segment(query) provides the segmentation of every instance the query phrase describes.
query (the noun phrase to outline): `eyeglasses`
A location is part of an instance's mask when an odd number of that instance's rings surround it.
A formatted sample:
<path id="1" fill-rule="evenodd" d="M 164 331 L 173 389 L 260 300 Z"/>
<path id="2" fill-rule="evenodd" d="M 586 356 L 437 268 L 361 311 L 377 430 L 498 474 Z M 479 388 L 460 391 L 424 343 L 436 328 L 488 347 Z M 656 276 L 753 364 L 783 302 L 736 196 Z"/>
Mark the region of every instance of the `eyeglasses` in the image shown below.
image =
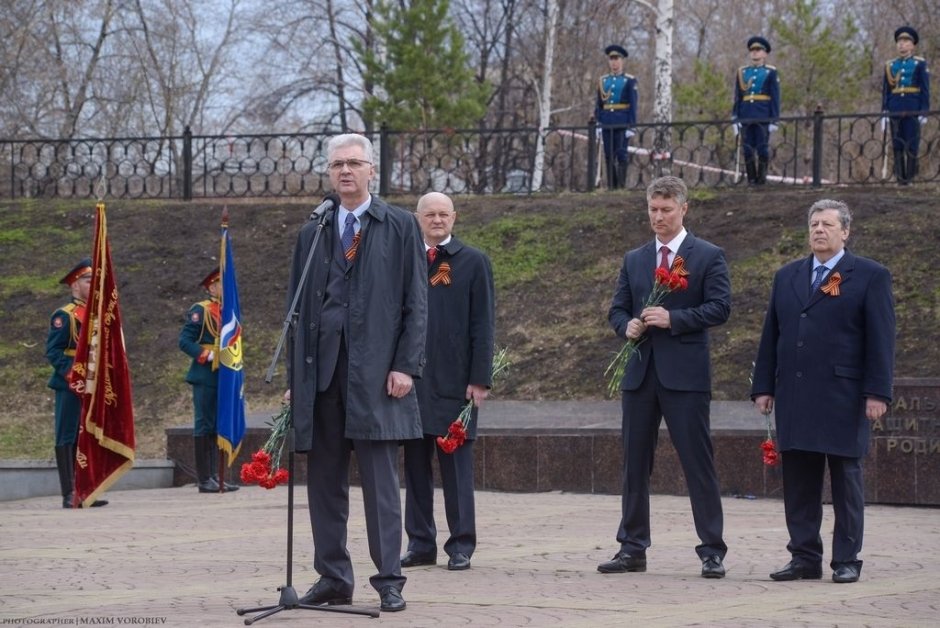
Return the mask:
<path id="1" fill-rule="evenodd" d="M 333 171 L 341 171 L 344 167 L 348 167 L 351 170 L 359 170 L 369 165 L 372 165 L 372 162 L 356 159 L 349 159 L 345 160 L 337 160 L 329 163 L 328 168 Z"/>

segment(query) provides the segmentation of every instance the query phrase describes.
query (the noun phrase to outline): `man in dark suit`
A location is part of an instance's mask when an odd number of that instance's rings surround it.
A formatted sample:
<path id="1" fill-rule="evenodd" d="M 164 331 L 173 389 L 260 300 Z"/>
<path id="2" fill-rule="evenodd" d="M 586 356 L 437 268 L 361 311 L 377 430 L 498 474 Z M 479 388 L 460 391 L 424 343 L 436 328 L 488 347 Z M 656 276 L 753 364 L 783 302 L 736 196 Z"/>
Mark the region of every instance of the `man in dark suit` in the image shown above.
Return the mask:
<path id="1" fill-rule="evenodd" d="M 626 369 L 621 383 L 623 456 L 622 519 L 616 536 L 621 548 L 612 559 L 597 566 L 601 573 L 641 572 L 646 570 L 646 549 L 651 545 L 649 514 L 649 483 L 660 422 L 664 417 L 687 482 L 695 527 L 701 542 L 695 549 L 702 562 L 702 577 L 719 579 L 725 575 L 723 561 L 727 548 L 723 540 L 723 513 L 709 430 L 711 383 L 708 328 L 725 323 L 730 313 L 730 283 L 728 270 L 722 249 L 689 233 L 682 224 L 688 209 L 686 186 L 679 178 L 669 176 L 654 180 L 647 189 L 648 213 L 655 240 L 625 254 L 608 319 L 619 338 L 643 341 Z M 668 294 L 661 306 L 646 307 L 657 267 L 671 269 L 685 268 L 688 288 Z"/>
<path id="2" fill-rule="evenodd" d="M 378 571 L 369 581 L 380 594 L 382 611 L 402 611 L 406 604 L 401 594 L 406 578 L 401 574 L 400 559 L 402 529 L 398 469 L 398 442 L 422 436 L 414 379 L 422 375 L 427 317 L 427 279 L 421 235 L 414 215 L 370 195 L 369 184 L 375 174 L 372 143 L 361 135 L 346 134 L 332 137 L 328 146 L 328 174 L 341 206 L 323 215 L 324 226 L 316 251 L 309 252 L 319 225 L 313 220 L 301 229 L 295 248 L 288 294 L 303 289 L 295 333 L 290 347 L 289 376 L 297 450 L 308 452 L 308 498 L 315 550 L 314 569 L 322 576 L 300 600 L 304 604 L 350 604 L 354 587 L 352 563 L 346 546 L 350 451 L 355 449 L 362 489 L 370 554 Z M 302 287 L 298 283 L 310 253 L 309 273 Z"/>
<path id="3" fill-rule="evenodd" d="M 418 200 L 416 212 L 427 252 L 428 266 L 428 328 L 427 361 L 423 378 L 416 382 L 423 432 L 423 438 L 405 441 L 404 450 L 406 489 L 405 527 L 408 537 L 408 549 L 401 559 L 402 567 L 436 564 L 436 527 L 433 514 L 434 488 L 432 470 L 432 460 L 436 449 L 450 536 L 443 546 L 449 557 L 447 568 L 452 571 L 468 569 L 476 544 L 473 468 L 473 443 L 476 435 L 478 409 L 486 398 L 491 385 L 494 344 L 494 285 L 490 262 L 485 254 L 452 236 L 456 215 L 452 200 L 442 193 L 432 192 Z M 450 454 L 438 449 L 435 438 L 447 435 L 449 427 L 469 400 L 474 404 L 466 442 Z"/>
<path id="4" fill-rule="evenodd" d="M 868 451 L 870 439 L 869 423 L 882 417 L 891 401 L 895 334 L 895 318 L 889 270 L 871 260 L 856 256 L 844 248 L 851 225 L 851 210 L 841 201 L 819 200 L 809 209 L 809 239 L 812 255 L 784 266 L 775 275 L 754 370 L 751 396 L 760 411 L 768 415 L 776 407 L 778 447 L 782 454 L 784 502 L 792 561 L 769 577 L 775 580 L 820 579 L 823 547 L 820 535 L 824 473 L 829 464 L 835 520 L 831 563 L 834 583 L 857 582 L 863 563 L 857 558 L 862 546 L 864 498 L 861 459 Z"/>

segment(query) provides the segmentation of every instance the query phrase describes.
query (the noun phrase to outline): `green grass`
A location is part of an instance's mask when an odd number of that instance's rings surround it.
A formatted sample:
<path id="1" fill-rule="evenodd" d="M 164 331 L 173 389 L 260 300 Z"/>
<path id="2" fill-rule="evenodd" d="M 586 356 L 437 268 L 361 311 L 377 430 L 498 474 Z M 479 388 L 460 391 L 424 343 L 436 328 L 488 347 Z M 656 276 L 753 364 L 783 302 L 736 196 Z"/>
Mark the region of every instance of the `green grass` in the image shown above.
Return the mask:
<path id="1" fill-rule="evenodd" d="M 40 276 L 24 274 L 22 275 L 0 275 L 0 298 L 6 298 L 13 294 L 20 292 L 27 292 L 39 295 L 49 296 L 59 294 L 61 291 L 57 277 Z"/>
<path id="2" fill-rule="evenodd" d="M 44 420 L 37 416 L 28 422 L 18 423 L 5 423 L 0 430 L 0 459 L 51 459 L 53 451 L 54 439 L 53 418 L 52 413 Z"/>

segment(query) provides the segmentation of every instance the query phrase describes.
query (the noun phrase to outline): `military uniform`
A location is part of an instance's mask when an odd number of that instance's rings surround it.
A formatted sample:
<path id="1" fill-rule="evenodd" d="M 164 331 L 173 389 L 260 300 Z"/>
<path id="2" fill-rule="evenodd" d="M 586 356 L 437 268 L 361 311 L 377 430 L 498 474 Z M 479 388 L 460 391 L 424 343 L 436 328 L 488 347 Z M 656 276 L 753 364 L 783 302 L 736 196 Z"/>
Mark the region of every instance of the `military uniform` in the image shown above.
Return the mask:
<path id="1" fill-rule="evenodd" d="M 84 300 L 73 295 L 69 303 L 55 310 L 50 320 L 46 343 L 45 355 L 54 370 L 47 384 L 55 393 L 55 454 L 64 508 L 71 508 L 73 504 L 74 468 L 81 409 L 81 399 L 69 387 L 68 377 L 73 364 L 86 305 Z M 79 263 L 59 282 L 70 287 L 77 281 L 92 273 L 91 260 L 86 258 Z M 92 506 L 102 506 L 109 503 L 105 500 L 96 500 Z"/>
<path id="2" fill-rule="evenodd" d="M 216 297 L 194 303 L 189 310 L 179 336 L 179 348 L 192 359 L 185 381 L 192 386 L 194 413 L 194 457 L 196 466 L 199 492 L 219 492 L 219 486 L 216 477 L 218 465 L 218 453 L 216 420 L 218 400 L 218 380 L 217 357 L 214 353 L 220 330 L 220 304 Z M 200 284 L 207 289 L 220 279 L 219 269 L 215 269 L 206 276 Z M 237 490 L 238 486 L 226 484 L 226 490 Z"/>
<path id="3" fill-rule="evenodd" d="M 769 144 L 771 125 L 775 125 L 780 113 L 780 102 L 779 79 L 776 68 L 771 65 L 757 65 L 751 64 L 738 68 L 735 81 L 732 120 L 739 125 L 748 183 L 755 184 L 765 184 L 769 160 Z M 748 50 L 757 45 L 770 53 L 770 43 L 762 37 L 753 37 L 748 40 Z"/>
<path id="4" fill-rule="evenodd" d="M 895 174 L 898 182 L 903 185 L 907 184 L 917 175 L 920 136 L 921 118 L 930 108 L 929 97 L 929 72 L 925 58 L 912 55 L 907 57 L 897 57 L 886 62 L 883 81 L 882 111 L 888 115 L 890 123 Z M 895 41 L 902 37 L 908 38 L 916 45 L 919 39 L 915 29 L 908 27 L 900 27 L 895 33 Z"/>
<path id="5" fill-rule="evenodd" d="M 635 133 L 631 128 L 636 122 L 636 111 L 638 96 L 636 77 L 625 73 L 604 75 L 598 80 L 595 114 L 595 118 L 600 127 L 604 150 L 609 187 L 613 189 L 625 187 L 629 156 L 628 151 L 629 139 Z M 605 52 L 609 57 L 613 55 L 627 58 L 627 51 L 621 46 L 613 45 L 606 48 Z"/>

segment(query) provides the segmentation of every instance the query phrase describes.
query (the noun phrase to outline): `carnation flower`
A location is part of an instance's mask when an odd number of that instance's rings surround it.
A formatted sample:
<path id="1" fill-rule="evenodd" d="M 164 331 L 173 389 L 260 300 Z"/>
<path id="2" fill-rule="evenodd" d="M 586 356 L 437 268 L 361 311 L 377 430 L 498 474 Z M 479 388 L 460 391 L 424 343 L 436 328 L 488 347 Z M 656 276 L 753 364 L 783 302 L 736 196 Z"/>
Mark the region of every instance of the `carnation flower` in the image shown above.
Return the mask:
<path id="1" fill-rule="evenodd" d="M 473 400 L 471 399 L 464 406 L 456 419 L 450 424 L 447 435 L 437 437 L 436 441 L 441 450 L 449 454 L 453 452 L 467 441 L 470 424 L 472 420 Z M 494 357 L 492 371 L 492 379 L 494 383 L 505 374 L 510 365 L 508 358 L 508 350 L 504 348 L 498 351 Z"/>
<path id="2" fill-rule="evenodd" d="M 256 484 L 270 490 L 277 485 L 287 483 L 289 476 L 288 470 L 280 468 L 280 462 L 285 442 L 290 426 L 290 407 L 285 404 L 279 414 L 272 418 L 268 423 L 271 427 L 271 432 L 263 447 L 252 455 L 252 462 L 241 465 L 240 478 L 244 484 Z"/>
<path id="3" fill-rule="evenodd" d="M 688 289 L 688 271 L 685 270 L 683 257 L 676 255 L 671 271 L 659 266 L 654 273 L 653 288 L 647 298 L 642 309 L 660 306 L 664 300 L 666 295 L 672 292 Z M 604 374 L 609 376 L 607 390 L 610 397 L 615 396 L 620 389 L 620 385 L 628 364 L 637 351 L 640 344 L 646 340 L 646 336 L 644 335 L 636 339 L 628 339 L 607 367 Z"/>

